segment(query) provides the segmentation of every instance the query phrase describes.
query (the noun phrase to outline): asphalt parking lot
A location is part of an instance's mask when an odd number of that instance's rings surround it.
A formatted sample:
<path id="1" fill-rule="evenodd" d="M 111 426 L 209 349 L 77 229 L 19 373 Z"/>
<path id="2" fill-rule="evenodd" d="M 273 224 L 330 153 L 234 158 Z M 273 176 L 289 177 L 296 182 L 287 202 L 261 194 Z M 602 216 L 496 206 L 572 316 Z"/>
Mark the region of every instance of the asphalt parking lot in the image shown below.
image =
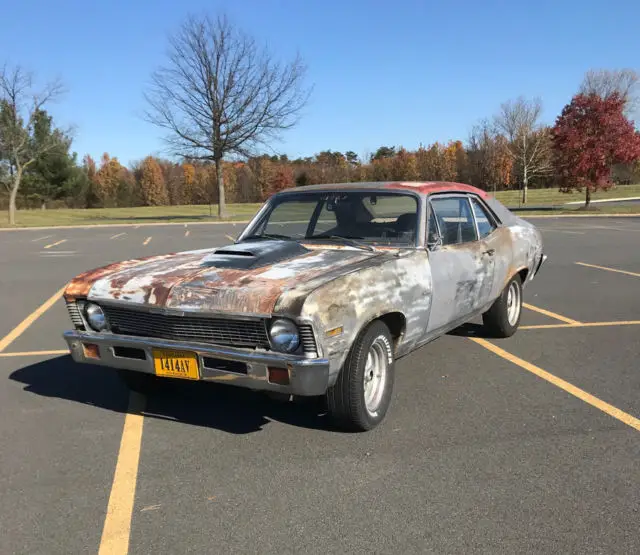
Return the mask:
<path id="1" fill-rule="evenodd" d="M 211 553 L 638 553 L 640 542 L 640 218 L 557 218 L 532 219 L 542 230 L 549 261 L 525 291 L 526 306 L 518 334 L 506 340 L 483 339 L 480 327 L 471 324 L 434 342 L 398 362 L 394 400 L 382 426 L 367 434 L 345 434 L 329 429 L 323 416 L 309 407 L 279 404 L 247 391 L 220 384 L 178 383 L 149 398 L 129 394 L 108 369 L 77 365 L 66 355 L 61 333 L 70 327 L 64 304 L 56 294 L 74 274 L 114 261 L 151 254 L 224 245 L 240 232 L 241 225 L 185 225 L 0 231 L 0 440 L 0 552 L 21 554 L 122 553 L 142 554 Z"/>

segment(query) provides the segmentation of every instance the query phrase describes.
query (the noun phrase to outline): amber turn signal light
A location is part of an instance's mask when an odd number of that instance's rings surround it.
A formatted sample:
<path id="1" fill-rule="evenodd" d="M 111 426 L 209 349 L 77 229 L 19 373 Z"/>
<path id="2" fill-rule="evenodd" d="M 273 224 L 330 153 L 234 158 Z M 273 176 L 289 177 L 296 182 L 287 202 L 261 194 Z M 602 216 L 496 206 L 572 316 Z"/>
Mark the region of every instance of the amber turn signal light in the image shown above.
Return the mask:
<path id="1" fill-rule="evenodd" d="M 82 343 L 83 347 L 84 355 L 87 358 L 100 359 L 99 347 L 97 344 L 87 343 Z"/>
<path id="2" fill-rule="evenodd" d="M 268 376 L 269 382 L 281 385 L 289 385 L 289 374 L 287 369 L 271 367 L 268 367 Z"/>

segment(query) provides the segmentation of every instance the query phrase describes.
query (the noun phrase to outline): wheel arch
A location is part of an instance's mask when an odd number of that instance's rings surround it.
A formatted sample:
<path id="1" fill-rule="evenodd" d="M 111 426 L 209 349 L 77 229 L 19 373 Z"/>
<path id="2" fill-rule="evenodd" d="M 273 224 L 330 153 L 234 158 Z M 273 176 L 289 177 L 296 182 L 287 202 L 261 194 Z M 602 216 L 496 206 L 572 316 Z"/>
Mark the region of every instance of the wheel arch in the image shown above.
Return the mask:
<path id="1" fill-rule="evenodd" d="M 516 271 L 512 277 L 513 278 L 517 273 L 520 277 L 523 286 L 526 282 L 526 280 L 530 272 L 530 269 L 526 266 Z"/>
<path id="2" fill-rule="evenodd" d="M 397 352 L 399 346 L 406 332 L 406 317 L 404 313 L 398 310 L 388 310 L 375 315 L 370 316 L 364 323 L 356 336 L 357 337 L 375 321 L 380 321 L 386 325 L 390 332 L 393 341 L 394 353 Z"/>

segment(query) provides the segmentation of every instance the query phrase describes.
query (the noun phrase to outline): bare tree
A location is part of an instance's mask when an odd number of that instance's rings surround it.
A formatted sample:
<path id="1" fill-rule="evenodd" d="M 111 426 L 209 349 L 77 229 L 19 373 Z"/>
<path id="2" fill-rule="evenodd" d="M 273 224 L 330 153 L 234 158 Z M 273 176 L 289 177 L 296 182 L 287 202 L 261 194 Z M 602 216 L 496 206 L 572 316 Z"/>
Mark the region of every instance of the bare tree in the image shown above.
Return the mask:
<path id="1" fill-rule="evenodd" d="M 470 178 L 474 185 L 485 187 L 491 183 L 493 191 L 495 192 L 496 186 L 490 167 L 493 154 L 495 139 L 495 135 L 493 127 L 486 118 L 473 125 L 469 135 L 467 151 L 471 170 L 470 174 Z"/>
<path id="2" fill-rule="evenodd" d="M 225 198 L 222 165 L 223 157 L 230 155 L 250 156 L 256 154 L 256 148 L 280 137 L 281 132 L 297 124 L 299 113 L 309 98 L 309 91 L 302 88 L 306 69 L 299 56 L 285 64 L 279 62 L 264 48 L 258 47 L 255 40 L 232 26 L 225 16 L 215 18 L 190 16 L 171 39 L 167 64 L 153 73 L 149 90 L 145 95 L 149 105 L 146 117 L 152 123 L 168 131 L 165 139 L 173 154 L 214 162 L 219 194 L 219 217 L 225 217 Z"/>
<path id="3" fill-rule="evenodd" d="M 600 69 L 598 70 L 589 70 L 585 75 L 582 83 L 579 92 L 586 95 L 595 94 L 604 99 L 609 98 L 612 94 L 617 93 L 622 97 L 625 103 L 625 116 L 630 117 L 635 114 L 640 104 L 640 74 L 634 70 L 630 69 L 612 70 Z"/>
<path id="4" fill-rule="evenodd" d="M 527 202 L 528 185 L 531 178 L 548 175 L 552 170 L 551 145 L 549 131 L 539 122 L 542 110 L 542 104 L 540 99 L 527 100 L 521 96 L 515 100 L 511 100 L 502 104 L 499 112 L 494 118 L 494 124 L 497 130 L 505 136 L 509 142 L 509 149 L 514 161 L 514 167 L 521 179 L 523 192 L 522 199 L 523 204 Z"/>
<path id="5" fill-rule="evenodd" d="M 0 72 L 0 164 L 5 165 L 5 172 L 9 176 L 4 181 L 10 196 L 9 205 L 9 224 L 15 226 L 16 198 L 25 170 L 41 156 L 58 145 L 60 136 L 53 134 L 44 140 L 36 136 L 36 126 L 38 118 L 46 104 L 56 99 L 63 91 L 60 81 L 56 80 L 49 83 L 39 90 L 35 89 L 32 75 L 19 66 L 11 69 L 5 65 Z"/>

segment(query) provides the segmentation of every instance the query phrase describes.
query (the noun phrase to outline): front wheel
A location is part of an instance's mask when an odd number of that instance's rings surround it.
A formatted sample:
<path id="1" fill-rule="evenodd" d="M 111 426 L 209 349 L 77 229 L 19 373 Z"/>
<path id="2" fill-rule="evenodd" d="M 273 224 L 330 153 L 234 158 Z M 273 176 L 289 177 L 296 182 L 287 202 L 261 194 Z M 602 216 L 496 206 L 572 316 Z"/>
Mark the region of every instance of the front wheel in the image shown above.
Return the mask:
<path id="1" fill-rule="evenodd" d="M 483 323 L 487 331 L 494 337 L 499 337 L 504 338 L 512 336 L 516 331 L 519 326 L 522 308 L 522 283 L 519 274 L 515 274 L 511 279 L 501 294 L 488 311 L 483 314 Z"/>
<path id="2" fill-rule="evenodd" d="M 339 374 L 336 383 L 327 391 L 327 403 L 328 413 L 336 425 L 349 431 L 365 431 L 373 429 L 383 420 L 390 405 L 394 380 L 394 362 L 392 340 L 388 327 L 382 321 L 373 321 L 357 338 Z"/>

